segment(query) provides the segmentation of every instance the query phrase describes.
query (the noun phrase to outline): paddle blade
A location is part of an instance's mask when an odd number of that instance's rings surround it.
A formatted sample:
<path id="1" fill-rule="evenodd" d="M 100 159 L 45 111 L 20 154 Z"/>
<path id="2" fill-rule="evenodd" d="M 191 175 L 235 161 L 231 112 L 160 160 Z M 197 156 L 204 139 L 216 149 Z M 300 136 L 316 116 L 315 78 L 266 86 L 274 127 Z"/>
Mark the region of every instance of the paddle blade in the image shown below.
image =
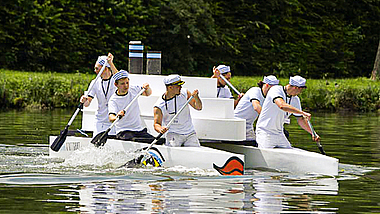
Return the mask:
<path id="1" fill-rule="evenodd" d="M 95 145 L 96 147 L 103 146 L 107 142 L 109 130 L 107 128 L 107 131 L 104 131 L 97 134 L 91 141 L 91 143 Z"/>
<path id="2" fill-rule="evenodd" d="M 161 167 L 165 160 L 162 154 L 157 148 L 153 147 L 151 147 L 149 151 L 143 151 L 148 149 L 148 147 L 147 147 L 140 149 L 135 152 L 142 152 L 142 151 L 146 154 L 142 154 L 135 158 L 129 161 L 120 167 L 135 168 L 141 166 L 146 166 Z"/>
<path id="3" fill-rule="evenodd" d="M 53 151 L 58 152 L 62 146 L 66 139 L 68 132 L 68 127 L 67 125 L 63 131 L 62 130 L 59 136 L 55 139 L 53 143 L 50 147 Z"/>
<path id="4" fill-rule="evenodd" d="M 142 166 L 141 163 L 141 162 L 144 157 L 144 155 L 140 155 L 140 156 L 131 160 L 127 162 L 123 165 L 118 168 L 120 168 L 124 167 L 129 168 L 136 168 Z"/>
<path id="5" fill-rule="evenodd" d="M 319 143 L 318 142 L 318 147 L 321 153 L 321 154 L 326 155 L 326 154 L 321 144 Z"/>

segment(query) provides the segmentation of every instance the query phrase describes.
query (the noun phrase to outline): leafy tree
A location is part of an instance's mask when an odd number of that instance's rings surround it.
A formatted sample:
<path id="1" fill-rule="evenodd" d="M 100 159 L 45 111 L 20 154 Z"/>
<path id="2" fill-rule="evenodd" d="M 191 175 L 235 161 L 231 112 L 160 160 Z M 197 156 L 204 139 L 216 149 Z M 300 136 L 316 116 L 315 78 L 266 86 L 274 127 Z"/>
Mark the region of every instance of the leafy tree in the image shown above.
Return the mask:
<path id="1" fill-rule="evenodd" d="M 214 60 L 215 52 L 214 47 L 219 45 L 215 29 L 216 26 L 212 17 L 211 7 L 209 3 L 203 0 L 159 0 L 155 2 L 159 9 L 159 13 L 156 17 L 152 17 L 151 28 L 152 32 L 147 39 L 148 48 L 152 50 L 162 50 L 162 65 L 165 69 L 167 73 L 176 73 L 189 75 L 200 74 L 207 69 L 209 62 Z"/>
<path id="2" fill-rule="evenodd" d="M 128 50 L 127 45 L 129 40 L 143 40 L 148 33 L 145 27 L 145 21 L 152 10 L 144 6 L 141 0 L 123 1 L 110 0 L 84 1 L 63 0 L 57 1 L 36 1 L 18 0 L 14 2 L 3 2 L 0 8 L 1 26 L 0 31 L 4 36 L 0 38 L 0 47 L 5 54 L 1 56 L 0 61 L 6 68 L 32 71 L 37 70 L 70 71 L 81 70 L 90 71 L 93 63 L 99 55 L 103 55 L 113 51 L 121 65 L 126 67 Z"/>

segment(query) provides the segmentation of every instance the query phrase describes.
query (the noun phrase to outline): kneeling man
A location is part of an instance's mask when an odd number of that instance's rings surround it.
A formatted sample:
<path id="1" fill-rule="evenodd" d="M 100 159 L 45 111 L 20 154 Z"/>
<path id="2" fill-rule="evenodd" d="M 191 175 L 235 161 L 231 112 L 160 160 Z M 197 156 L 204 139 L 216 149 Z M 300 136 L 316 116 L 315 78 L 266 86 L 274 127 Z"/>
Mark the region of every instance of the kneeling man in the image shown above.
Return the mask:
<path id="1" fill-rule="evenodd" d="M 191 116 L 189 107 L 187 105 L 184 109 L 177 117 L 171 125 L 169 129 L 163 125 L 168 124 L 177 113 L 192 95 L 194 98 L 189 103 L 195 110 L 202 110 L 202 103 L 198 95 L 198 90 L 194 90 L 191 94 L 187 89 L 182 89 L 182 86 L 185 82 L 181 80 L 180 75 L 170 75 L 164 78 L 164 83 L 166 86 L 166 91 L 154 106 L 154 129 L 161 134 L 167 132 L 166 137 L 166 146 L 201 146 L 196 135 Z"/>
<path id="2" fill-rule="evenodd" d="M 290 113 L 297 117 L 297 122 L 303 129 L 312 134 L 307 121 L 311 119 L 311 114 L 306 112 L 302 111 L 300 100 L 298 96 L 306 86 L 306 79 L 300 76 L 293 76 L 295 77 L 290 77 L 289 84 L 285 86 L 281 86 L 279 85 L 271 87 L 266 97 L 259 117 L 256 126 L 256 139 L 259 148 L 293 148 L 283 132 L 284 121 Z M 318 135 L 314 136 L 312 135 L 313 141 L 319 141 L 320 139 Z"/>
<path id="3" fill-rule="evenodd" d="M 151 95 L 152 91 L 148 83 L 145 83 L 141 86 L 130 86 L 129 81 L 128 72 L 124 70 L 121 70 L 112 77 L 115 79 L 115 85 L 117 89 L 110 99 L 108 104 L 109 116 L 109 120 L 113 122 L 119 117 L 123 117 L 115 124 L 116 130 L 116 139 L 127 140 L 137 140 L 149 143 L 154 140 L 154 137 L 147 132 L 147 128 L 143 127 L 142 122 L 140 116 L 140 111 L 139 106 L 137 101 L 132 104 L 127 111 L 123 111 L 138 94 L 144 87 L 145 91 L 141 94 L 144 96 L 148 96 Z"/>

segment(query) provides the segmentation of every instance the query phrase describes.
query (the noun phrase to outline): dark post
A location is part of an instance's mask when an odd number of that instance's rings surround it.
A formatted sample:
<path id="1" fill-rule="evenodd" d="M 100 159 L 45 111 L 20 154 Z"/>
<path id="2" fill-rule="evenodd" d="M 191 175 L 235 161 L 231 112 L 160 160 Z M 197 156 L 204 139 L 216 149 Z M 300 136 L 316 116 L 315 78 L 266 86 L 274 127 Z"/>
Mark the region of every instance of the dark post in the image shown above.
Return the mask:
<path id="1" fill-rule="evenodd" d="M 380 78 L 379 76 L 380 68 L 380 41 L 379 43 L 377 53 L 373 69 L 371 76 L 371 80 L 376 80 Z"/>
<path id="2" fill-rule="evenodd" d="M 143 53 L 144 47 L 141 41 L 130 41 L 129 44 L 129 58 L 128 71 L 129 73 L 138 74 L 142 74 L 143 72 Z"/>
<path id="3" fill-rule="evenodd" d="M 161 51 L 149 51 L 147 52 L 147 56 L 146 73 L 148 74 L 152 74 L 157 75 L 161 74 Z"/>

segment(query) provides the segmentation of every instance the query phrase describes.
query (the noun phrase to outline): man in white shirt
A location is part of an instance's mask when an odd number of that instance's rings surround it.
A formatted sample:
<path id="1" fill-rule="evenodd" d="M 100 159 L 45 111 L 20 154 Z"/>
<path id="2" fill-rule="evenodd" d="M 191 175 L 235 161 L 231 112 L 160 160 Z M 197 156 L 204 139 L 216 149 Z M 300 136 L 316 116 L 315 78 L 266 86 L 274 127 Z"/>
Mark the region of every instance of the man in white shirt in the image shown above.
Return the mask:
<path id="1" fill-rule="evenodd" d="M 129 76 L 128 72 L 124 70 L 121 70 L 113 76 L 117 90 L 112 96 L 109 101 L 109 105 L 108 109 L 109 113 L 109 121 L 114 122 L 118 116 L 122 118 L 115 124 L 116 132 L 116 139 L 127 140 L 135 140 L 149 143 L 153 141 L 154 137 L 147 132 L 147 128 L 143 126 L 140 116 L 140 112 L 139 105 L 137 101 L 133 102 L 126 112 L 124 110 L 138 94 L 144 88 L 145 90 L 142 94 L 142 96 L 151 96 L 152 91 L 148 83 L 145 83 L 141 86 L 135 86 L 129 85 Z"/>
<path id="2" fill-rule="evenodd" d="M 114 73 L 111 69 L 114 66 L 113 61 L 113 56 L 110 52 L 107 56 L 99 56 L 95 64 L 94 69 L 94 73 L 98 74 L 105 63 L 106 67 L 98 80 L 94 83 L 90 82 L 94 85 L 92 90 L 88 92 L 88 96 L 82 96 L 80 100 L 85 105 L 83 106 L 88 107 L 94 98 L 96 97 L 98 102 L 98 107 L 95 114 L 96 115 L 95 120 L 95 128 L 93 132 L 93 136 L 95 136 L 102 132 L 106 131 L 111 125 L 108 119 L 108 102 L 110 98 L 116 90 L 116 86 L 114 84 L 114 80 L 112 77 Z M 115 129 L 113 128 L 109 133 L 110 136 L 115 136 Z"/>
<path id="3" fill-rule="evenodd" d="M 211 78 L 217 78 L 217 98 L 227 98 L 234 99 L 231 92 L 229 88 L 226 84 L 228 84 L 219 76 L 222 75 L 223 75 L 227 81 L 230 81 L 232 75 L 231 73 L 230 66 L 223 65 L 219 65 L 219 66 L 213 68 L 213 74 Z M 243 95 L 238 95 L 238 98 L 234 100 L 234 108 L 235 108 L 239 101 Z"/>
<path id="4" fill-rule="evenodd" d="M 266 96 L 268 92 L 271 87 L 279 84 L 279 81 L 274 75 L 264 76 L 263 81 L 258 82 L 258 87 L 253 87 L 248 90 L 240 100 L 234 111 L 234 117 L 244 119 L 246 120 L 246 141 L 256 141 L 256 137 L 253 126 L 254 122 L 259 115 L 261 111 L 261 107 L 263 104 Z"/>
<path id="5" fill-rule="evenodd" d="M 262 109 L 256 125 L 256 139 L 259 148 L 293 148 L 283 132 L 283 128 L 286 112 L 296 116 L 298 124 L 305 130 L 311 134 L 314 141 L 320 141 L 319 135 L 313 136 L 307 121 L 311 119 L 311 114 L 306 112 L 302 111 L 300 100 L 298 96 L 306 86 L 306 79 L 300 76 L 290 77 L 289 84 L 285 86 L 273 86 L 269 91 L 262 107 Z"/>
<path id="6" fill-rule="evenodd" d="M 154 106 L 154 129 L 158 132 L 163 134 L 166 133 L 166 146 L 200 146 L 200 144 L 193 125 L 189 107 L 187 105 L 177 117 L 171 125 L 170 128 L 165 127 L 177 113 L 185 104 L 190 97 L 194 97 L 189 103 L 195 110 L 202 110 L 202 103 L 198 95 L 198 90 L 194 90 L 191 94 L 187 89 L 182 89 L 182 86 L 185 82 L 181 80 L 180 75 L 170 75 L 164 78 L 164 83 L 166 86 L 166 92 L 159 98 Z"/>

